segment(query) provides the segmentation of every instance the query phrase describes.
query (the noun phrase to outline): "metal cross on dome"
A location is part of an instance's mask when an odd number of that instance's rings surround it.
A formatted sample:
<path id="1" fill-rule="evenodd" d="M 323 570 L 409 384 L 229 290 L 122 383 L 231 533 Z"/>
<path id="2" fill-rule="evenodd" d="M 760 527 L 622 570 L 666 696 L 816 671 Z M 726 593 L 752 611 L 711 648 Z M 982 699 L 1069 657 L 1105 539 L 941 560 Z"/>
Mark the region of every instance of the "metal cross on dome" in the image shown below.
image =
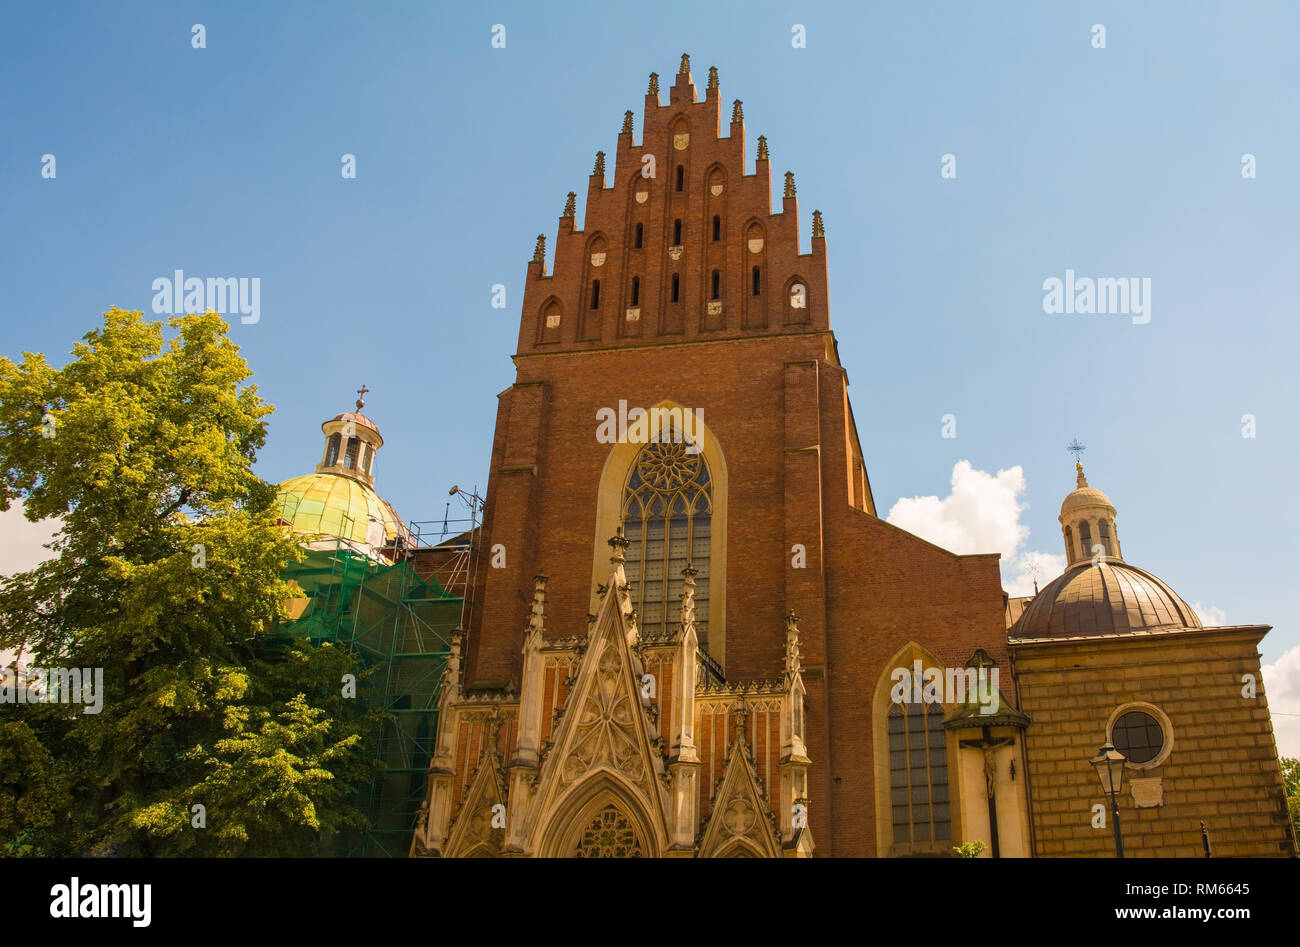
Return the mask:
<path id="1" fill-rule="evenodd" d="M 1076 436 L 1067 447 L 1067 450 L 1075 455 L 1077 463 L 1081 463 L 1081 455 L 1086 449 L 1085 445 L 1080 444 Z"/>
<path id="2" fill-rule="evenodd" d="M 359 396 L 356 403 L 357 410 L 360 410 L 364 405 L 364 395 L 369 392 L 370 389 L 363 383 L 361 387 L 357 392 Z"/>

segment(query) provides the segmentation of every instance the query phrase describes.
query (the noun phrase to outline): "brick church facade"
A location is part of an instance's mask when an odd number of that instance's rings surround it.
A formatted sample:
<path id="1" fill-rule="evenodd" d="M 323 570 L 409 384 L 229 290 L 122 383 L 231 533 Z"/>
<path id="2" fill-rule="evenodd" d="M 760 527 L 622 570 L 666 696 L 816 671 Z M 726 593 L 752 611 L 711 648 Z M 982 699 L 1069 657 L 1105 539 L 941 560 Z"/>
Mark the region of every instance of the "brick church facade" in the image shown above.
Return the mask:
<path id="1" fill-rule="evenodd" d="M 425 803 L 410 851 L 416 856 L 948 856 L 961 842 L 984 841 L 988 855 L 1109 854 L 1110 835 L 1088 824 L 1102 793 L 1087 759 L 1109 737 L 1110 713 L 1135 701 L 1154 706 L 1179 737 L 1142 793 L 1120 800 L 1127 826 L 1176 816 L 1177 826 L 1151 829 L 1151 853 L 1197 854 L 1189 826 L 1207 815 L 1240 854 L 1294 854 L 1265 702 L 1230 701 L 1236 678 L 1260 669 L 1256 645 L 1266 627 L 1206 631 L 1175 607 L 1162 635 L 1127 636 L 1089 623 L 1064 628 L 1049 603 L 1009 601 L 1002 591 L 997 555 L 954 555 L 878 518 L 829 311 L 826 235 L 815 210 L 803 254 L 795 179 L 785 174 L 781 207 L 773 212 L 768 143 L 758 138 L 751 172 L 741 102 L 731 104 L 727 126 L 715 69 L 700 100 L 685 56 L 664 104 L 652 74 L 638 144 L 628 111 L 612 162 L 601 152 L 589 182 L 581 231 L 570 193 L 548 270 L 542 236 L 527 271 L 513 385 L 500 395 L 470 621 L 452 649 Z M 1215 665 L 1215 692 L 1242 758 L 1211 787 L 1211 745 L 1192 732 L 1215 724 L 1178 708 L 1176 686 L 1119 671 L 1111 686 L 1105 667 L 1146 662 L 1187 637 L 1185 678 Z M 993 680 L 992 700 L 897 701 L 899 668 Z M 1185 800 L 1172 769 L 1182 746 L 1195 746 L 1210 802 Z M 1117 587 L 1131 588 L 1116 537 L 1102 558 Z M 1139 594 L 1134 629 L 1166 614 Z M 1250 830 L 1233 834 L 1226 815 L 1230 806 L 1253 813 Z M 1025 665 L 1033 686 L 1018 694 L 1016 671 Z M 1071 666 L 1095 666 L 1097 678 L 1063 672 Z"/>

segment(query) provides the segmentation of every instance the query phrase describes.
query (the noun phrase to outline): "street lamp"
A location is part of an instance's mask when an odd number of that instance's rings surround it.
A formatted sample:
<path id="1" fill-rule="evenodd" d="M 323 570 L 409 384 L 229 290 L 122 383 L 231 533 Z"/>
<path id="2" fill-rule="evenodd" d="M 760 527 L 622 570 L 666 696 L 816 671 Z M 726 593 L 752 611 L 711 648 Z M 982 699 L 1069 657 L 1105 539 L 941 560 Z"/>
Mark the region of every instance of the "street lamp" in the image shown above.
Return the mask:
<path id="1" fill-rule="evenodd" d="M 1100 749 L 1098 755 L 1090 760 L 1101 782 L 1103 791 L 1110 796 L 1112 821 L 1117 857 L 1124 858 L 1122 838 L 1116 797 L 1122 790 L 1125 763 L 1127 758 L 1108 741 Z"/>

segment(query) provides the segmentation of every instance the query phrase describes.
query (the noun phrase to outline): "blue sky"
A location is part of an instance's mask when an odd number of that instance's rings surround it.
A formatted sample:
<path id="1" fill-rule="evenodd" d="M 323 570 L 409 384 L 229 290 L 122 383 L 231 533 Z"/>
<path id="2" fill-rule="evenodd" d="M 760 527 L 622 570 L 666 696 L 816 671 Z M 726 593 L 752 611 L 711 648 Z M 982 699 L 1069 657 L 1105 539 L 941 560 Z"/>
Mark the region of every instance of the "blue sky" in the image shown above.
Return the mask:
<path id="1" fill-rule="evenodd" d="M 553 237 L 567 191 L 583 192 L 596 150 L 613 152 L 624 109 L 639 117 L 649 72 L 670 78 L 687 51 L 700 90 L 710 64 L 719 67 L 723 99 L 742 98 L 749 139 L 767 135 L 775 170 L 796 172 L 805 244 L 814 207 L 826 215 L 831 311 L 879 510 L 909 496 L 948 496 L 959 460 L 987 473 L 1022 467 L 1026 548 L 1060 553 L 1056 510 L 1075 479 L 1066 443 L 1079 436 L 1090 481 L 1115 501 L 1125 556 L 1235 623 L 1273 623 L 1262 649 L 1268 663 L 1300 642 L 1292 539 L 1296 534 L 1296 267 L 1300 200 L 1298 7 L 1263 3 L 1028 4 L 552 3 L 207 3 L 9 4 L 0 45 L 0 299 L 0 352 L 45 351 L 56 363 L 110 305 L 150 311 L 152 280 L 180 268 L 191 274 L 261 277 L 261 322 L 231 328 L 265 398 L 277 407 L 257 470 L 270 481 L 309 471 L 320 456 L 320 420 L 348 408 L 362 382 L 387 443 L 375 463 L 379 489 L 407 520 L 440 519 L 450 484 L 485 486 L 498 393 L 511 383 L 523 277 L 537 232 Z M 1043 313 L 1043 282 L 1066 273 L 1152 279 L 1152 319 Z M 508 309 L 490 308 L 492 284 L 508 286 Z M 957 179 L 940 178 L 941 155 L 956 155 Z M 356 154 L 357 179 L 340 177 L 342 154 Z M 41 178 L 41 155 L 56 155 L 57 178 Z M 807 48 L 791 48 L 792 24 L 806 26 Z M 946 413 L 957 416 L 957 438 L 939 437 Z M 1244 153 L 1256 155 L 1257 178 L 1242 179 Z M 194 23 L 206 26 L 206 49 L 191 48 Z M 1242 414 L 1256 416 L 1257 437 L 1242 438 Z M 506 48 L 490 47 L 495 23 L 506 25 Z M 1092 47 L 1094 23 L 1106 26 L 1106 49 Z"/>

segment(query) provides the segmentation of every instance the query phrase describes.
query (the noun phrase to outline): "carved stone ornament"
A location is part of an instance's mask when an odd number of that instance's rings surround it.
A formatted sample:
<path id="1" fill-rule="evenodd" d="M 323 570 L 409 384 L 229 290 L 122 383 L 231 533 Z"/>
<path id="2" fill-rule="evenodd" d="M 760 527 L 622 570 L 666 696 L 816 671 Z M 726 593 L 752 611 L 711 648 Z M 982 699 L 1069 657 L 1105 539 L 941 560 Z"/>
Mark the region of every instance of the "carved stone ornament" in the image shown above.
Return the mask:
<path id="1" fill-rule="evenodd" d="M 558 328 L 561 321 L 561 316 L 558 314 L 551 314 L 546 316 L 546 328 L 551 329 Z"/>
<path id="2" fill-rule="evenodd" d="M 640 308 L 630 308 L 626 310 L 626 320 L 629 322 L 635 322 L 639 320 L 640 316 Z"/>
<path id="3" fill-rule="evenodd" d="M 603 252 L 593 252 L 591 255 L 591 263 L 593 267 L 598 267 L 602 266 L 606 258 L 606 253 L 602 251 Z"/>
<path id="4" fill-rule="evenodd" d="M 710 191 L 713 196 L 719 196 L 723 191 L 725 187 L 721 184 L 715 184 L 710 186 Z"/>
<path id="5" fill-rule="evenodd" d="M 648 191 L 639 191 L 635 193 L 635 199 L 637 203 L 644 204 L 648 199 L 649 195 Z"/>
<path id="6" fill-rule="evenodd" d="M 711 301 L 707 303 L 707 313 L 710 315 L 719 315 L 722 311 L 722 303 L 719 301 Z"/>
<path id="7" fill-rule="evenodd" d="M 641 783 L 646 776 L 645 767 L 640 757 L 635 731 L 635 719 L 629 696 L 619 685 L 621 659 L 613 643 L 607 644 L 599 659 L 597 687 L 586 696 L 576 724 L 577 732 L 571 751 L 562 768 L 562 777 L 566 783 L 577 779 L 590 769 L 603 764 L 612 766 L 623 773 L 634 783 Z"/>
<path id="8" fill-rule="evenodd" d="M 675 150 L 679 151 L 684 150 L 688 147 L 690 137 L 689 133 L 685 133 L 681 134 L 675 134 L 673 137 L 673 143 Z"/>
<path id="9" fill-rule="evenodd" d="M 750 239 L 747 244 L 750 252 L 754 254 L 761 253 L 764 243 L 764 238 L 757 238 L 755 239 Z"/>
<path id="10" fill-rule="evenodd" d="M 1130 789 L 1136 808 L 1148 808 L 1163 806 L 1163 794 L 1162 777 L 1137 777 L 1130 780 Z"/>
<path id="11" fill-rule="evenodd" d="M 669 247 L 668 252 L 671 260 L 676 261 L 680 259 L 683 253 L 683 247 L 679 245 Z"/>

